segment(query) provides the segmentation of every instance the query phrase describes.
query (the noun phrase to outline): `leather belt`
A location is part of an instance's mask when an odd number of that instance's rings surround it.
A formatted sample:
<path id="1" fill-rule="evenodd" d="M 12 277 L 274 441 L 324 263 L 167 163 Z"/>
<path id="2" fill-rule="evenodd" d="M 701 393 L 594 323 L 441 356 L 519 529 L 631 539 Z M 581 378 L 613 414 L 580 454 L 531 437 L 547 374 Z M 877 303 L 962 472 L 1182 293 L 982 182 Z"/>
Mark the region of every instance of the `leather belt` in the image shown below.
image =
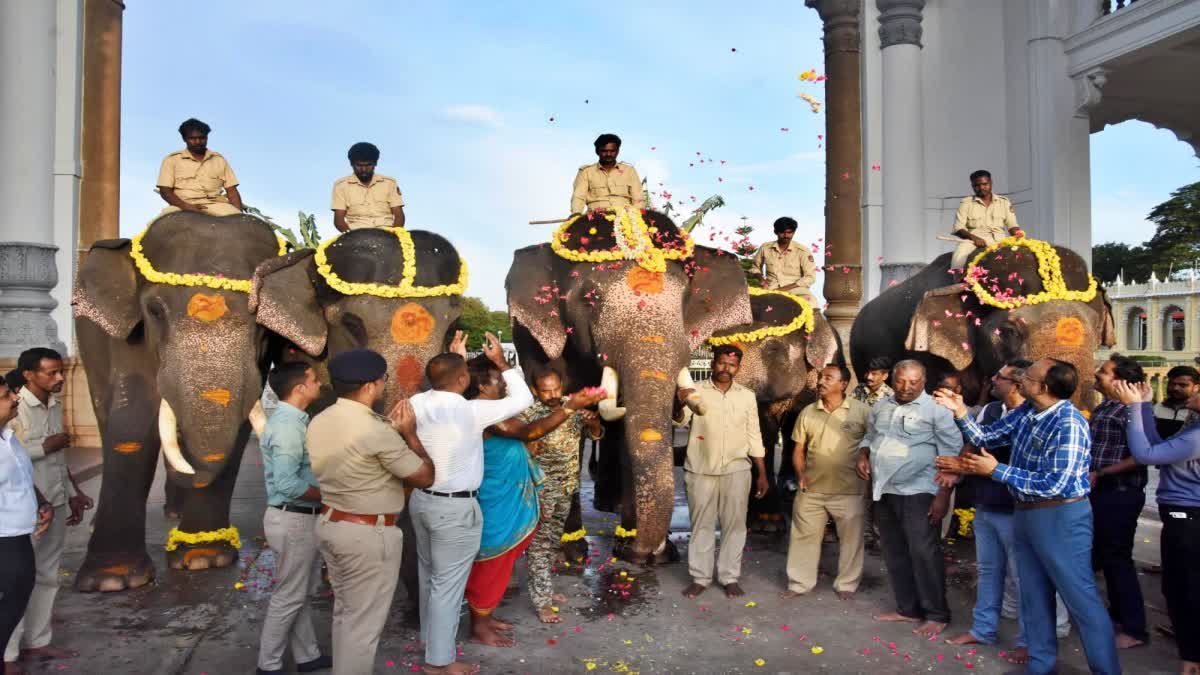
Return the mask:
<path id="1" fill-rule="evenodd" d="M 286 503 L 281 505 L 272 505 L 271 508 L 275 508 L 287 512 L 292 512 L 310 515 L 314 515 L 320 512 L 322 506 L 302 506 Z"/>
<path id="2" fill-rule="evenodd" d="M 1084 500 L 1085 496 L 1077 496 L 1079 497 L 1068 498 L 1050 499 L 1031 502 L 1023 502 L 1019 501 L 1015 502 L 1014 506 L 1016 510 L 1029 510 L 1045 508 L 1069 504 Z"/>
<path id="3" fill-rule="evenodd" d="M 320 512 L 323 514 L 328 514 L 328 521 L 333 522 L 348 522 L 373 526 L 378 525 L 380 517 L 384 526 L 394 526 L 396 522 L 396 514 L 357 514 L 342 511 L 323 505 Z"/>
<path id="4" fill-rule="evenodd" d="M 478 495 L 478 490 L 450 492 L 440 492 L 427 489 L 421 488 L 422 492 L 435 496 L 454 498 L 474 498 Z"/>

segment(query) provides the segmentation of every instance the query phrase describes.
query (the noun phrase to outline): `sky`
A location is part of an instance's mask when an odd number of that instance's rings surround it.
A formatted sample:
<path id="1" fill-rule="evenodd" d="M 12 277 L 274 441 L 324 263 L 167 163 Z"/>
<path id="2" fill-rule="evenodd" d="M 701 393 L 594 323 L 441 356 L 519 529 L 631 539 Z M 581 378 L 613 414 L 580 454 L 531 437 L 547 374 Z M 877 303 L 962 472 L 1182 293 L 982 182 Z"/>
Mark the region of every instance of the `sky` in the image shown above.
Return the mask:
<path id="1" fill-rule="evenodd" d="M 591 143 L 601 131 L 622 136 L 621 160 L 632 163 L 654 191 L 668 190 L 684 214 L 715 193 L 727 200 L 694 234 L 700 243 L 721 245 L 739 224 L 753 225 L 755 242 L 769 240 L 773 219 L 786 213 L 800 221 L 796 241 L 815 242 L 823 233 L 824 118 L 796 96 L 802 90 L 823 101 L 823 86 L 798 81 L 799 72 L 823 67 L 819 18 L 798 0 L 743 3 L 696 1 L 670 9 L 635 2 L 575 3 L 530 1 L 522 3 L 259 0 L 252 2 L 159 0 L 129 5 L 124 18 L 121 234 L 131 237 L 164 206 L 153 190 L 161 158 L 181 146 L 177 125 L 193 115 L 213 126 L 208 147 L 225 155 L 238 175 L 243 200 L 294 229 L 298 211 L 316 214 L 322 235 L 335 235 L 329 203 L 333 181 L 350 173 L 345 153 L 351 143 L 367 140 L 381 147 L 379 173 L 397 178 L 404 195 L 408 228 L 434 230 L 452 241 L 471 266 L 469 291 L 496 310 L 505 307 L 503 284 L 514 248 L 547 240 L 553 226 L 529 226 L 528 221 L 566 217 L 572 181 L 579 166 L 595 161 Z M 1092 136 L 1094 240 L 1143 241 L 1153 230 L 1144 215 L 1179 185 L 1200 179 L 1197 161 L 1188 145 L 1142 123 L 1126 123 Z M 1130 157 L 1147 160 L 1133 172 Z"/>

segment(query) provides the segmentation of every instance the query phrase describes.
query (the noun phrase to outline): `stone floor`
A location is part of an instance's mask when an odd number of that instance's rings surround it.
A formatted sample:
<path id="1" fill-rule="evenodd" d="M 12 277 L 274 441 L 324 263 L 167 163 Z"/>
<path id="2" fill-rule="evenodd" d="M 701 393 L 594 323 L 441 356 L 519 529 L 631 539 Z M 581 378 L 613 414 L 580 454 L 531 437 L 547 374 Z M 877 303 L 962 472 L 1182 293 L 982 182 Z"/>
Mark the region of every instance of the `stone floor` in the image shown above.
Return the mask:
<path id="1" fill-rule="evenodd" d="M 962 672 L 999 673 L 1010 669 L 997 648 L 959 649 L 912 635 L 905 627 L 873 623 L 869 613 L 891 603 L 880 556 L 868 554 L 864 582 L 856 600 L 837 601 L 823 573 L 820 588 L 804 600 L 785 602 L 777 597 L 783 587 L 784 541 L 753 534 L 745 551 L 743 584 L 749 595 L 735 602 L 712 590 L 693 601 L 681 598 L 687 567 L 679 564 L 644 570 L 613 564 L 607 556 L 614 519 L 608 514 L 588 513 L 587 521 L 593 553 L 591 565 L 560 568 L 556 585 L 570 600 L 559 609 L 564 622 L 554 627 L 536 623 L 524 589 L 524 564 L 517 563 L 523 589 L 501 607 L 500 615 L 516 623 L 517 647 L 505 650 L 462 644 L 463 659 L 481 662 L 487 673 L 603 672 L 648 673 L 773 673 L 819 671 L 842 673 Z M 261 519 L 264 495 L 260 458 L 252 447 L 245 455 L 232 513 L 243 539 L 242 560 L 238 567 L 190 573 L 166 570 L 161 546 L 169 525 L 163 519 L 161 482 L 154 487 L 147 510 L 149 547 L 157 561 L 159 579 L 151 587 L 113 595 L 78 594 L 70 589 L 71 573 L 83 559 L 88 532 L 85 526 L 70 531 L 55 622 L 55 643 L 81 652 L 78 659 L 36 666 L 32 672 L 187 674 L 252 673 L 256 662 L 258 634 L 271 583 L 273 553 L 263 548 Z M 401 588 L 378 652 L 376 673 L 408 672 L 421 662 L 413 646 L 416 625 Z M 970 541 L 958 541 L 948 549 L 949 595 L 954 613 L 953 634 L 969 627 L 973 588 Z M 1174 643 L 1157 634 L 1152 645 L 1121 655 L 1127 673 L 1167 673 L 1176 671 Z M 1145 521 L 1138 537 L 1138 558 L 1145 564 L 1157 563 L 1157 522 Z M 1142 575 L 1152 625 L 1165 623 L 1157 574 Z M 1087 672 L 1075 635 L 1060 644 L 1062 673 Z M 318 631 L 327 650 L 332 597 L 325 590 L 313 599 Z M 71 460 L 83 470 L 95 461 L 95 452 L 75 451 Z M 101 476 L 93 470 L 83 487 L 96 496 Z M 835 551 L 827 547 L 822 572 L 833 569 Z M 686 513 L 676 513 L 675 526 L 686 531 Z M 1005 621 L 1003 637 L 1011 640 L 1015 625 Z M 686 532 L 674 535 L 686 551 Z"/>

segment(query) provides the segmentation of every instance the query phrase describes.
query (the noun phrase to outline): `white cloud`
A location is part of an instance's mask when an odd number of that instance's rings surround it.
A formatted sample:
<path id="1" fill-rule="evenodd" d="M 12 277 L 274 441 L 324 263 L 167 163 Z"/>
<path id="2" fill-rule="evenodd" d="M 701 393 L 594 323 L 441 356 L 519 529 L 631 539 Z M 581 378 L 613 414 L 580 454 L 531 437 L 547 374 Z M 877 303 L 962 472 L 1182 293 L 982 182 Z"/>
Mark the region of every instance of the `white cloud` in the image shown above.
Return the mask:
<path id="1" fill-rule="evenodd" d="M 443 116 L 447 119 L 472 125 L 493 129 L 501 128 L 504 124 L 503 116 L 496 110 L 488 106 L 479 104 L 461 104 L 450 106 L 443 110 Z"/>

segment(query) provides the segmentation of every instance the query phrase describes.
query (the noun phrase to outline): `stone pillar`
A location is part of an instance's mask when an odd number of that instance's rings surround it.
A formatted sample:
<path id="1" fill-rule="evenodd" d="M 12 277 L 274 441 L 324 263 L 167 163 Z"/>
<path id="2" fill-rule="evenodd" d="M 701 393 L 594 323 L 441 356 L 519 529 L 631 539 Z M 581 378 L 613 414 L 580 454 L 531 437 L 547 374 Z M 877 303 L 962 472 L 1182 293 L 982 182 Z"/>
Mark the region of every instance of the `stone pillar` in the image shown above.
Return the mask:
<path id="1" fill-rule="evenodd" d="M 882 157 L 883 207 L 882 220 L 883 260 L 880 291 L 915 274 L 928 262 L 925 255 L 924 168 L 921 49 L 923 0 L 876 0 L 879 16 L 882 92 Z"/>
<path id="2" fill-rule="evenodd" d="M 805 0 L 806 7 L 816 9 L 823 23 L 826 82 L 826 192 L 825 196 L 826 240 L 830 248 L 825 262 L 834 269 L 825 273 L 823 293 L 828 302 L 825 314 L 844 342 L 848 346 L 850 328 L 856 316 L 862 296 L 862 216 L 860 201 L 862 193 L 862 162 L 860 60 L 861 47 L 860 24 L 860 0 Z"/>
<path id="3" fill-rule="evenodd" d="M 82 150 L 83 173 L 81 190 L 78 253 L 80 258 L 96 240 L 119 237 L 120 131 L 121 97 L 122 27 L 124 3 L 117 0 L 85 0 L 84 27 Z"/>
<path id="4" fill-rule="evenodd" d="M 0 118 L 0 158 L 7 171 L 0 183 L 0 301 L 0 357 L 11 357 L 32 346 L 50 346 L 65 352 L 50 312 L 57 304 L 50 294 L 58 280 L 53 233 L 53 220 L 56 27 L 56 2 L 0 2 L 0 101 L 4 101 L 4 111 Z"/>

